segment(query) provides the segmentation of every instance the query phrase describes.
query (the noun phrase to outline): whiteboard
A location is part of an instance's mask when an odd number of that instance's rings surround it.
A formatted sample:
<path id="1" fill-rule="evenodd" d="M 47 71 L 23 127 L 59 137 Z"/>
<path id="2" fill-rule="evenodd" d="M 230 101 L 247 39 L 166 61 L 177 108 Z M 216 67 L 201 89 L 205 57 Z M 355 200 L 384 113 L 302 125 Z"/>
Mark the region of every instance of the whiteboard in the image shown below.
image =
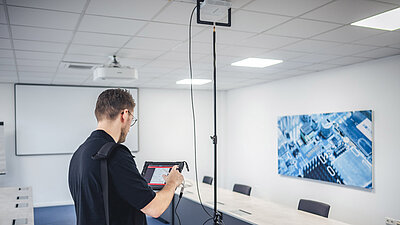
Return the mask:
<path id="1" fill-rule="evenodd" d="M 71 154 L 76 150 L 97 127 L 97 123 L 94 112 L 97 98 L 101 92 L 110 87 L 96 87 L 45 85 L 15 84 L 15 93 L 16 151 L 16 155 Z M 138 146 L 138 122 L 130 130 L 124 144 L 133 152 L 139 151 Z M 138 118 L 138 89 L 134 88 L 126 88 L 132 95 L 135 101 L 136 105 L 134 112 L 135 117 Z"/>

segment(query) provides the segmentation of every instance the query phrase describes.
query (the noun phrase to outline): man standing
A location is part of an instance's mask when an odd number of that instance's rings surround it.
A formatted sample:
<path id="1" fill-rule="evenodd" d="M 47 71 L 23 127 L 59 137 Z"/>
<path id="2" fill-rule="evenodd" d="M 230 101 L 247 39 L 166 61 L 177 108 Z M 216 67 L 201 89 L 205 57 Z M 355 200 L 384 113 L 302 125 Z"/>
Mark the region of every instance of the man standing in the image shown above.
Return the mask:
<path id="1" fill-rule="evenodd" d="M 123 143 L 129 131 L 130 127 L 134 125 L 136 121 L 133 115 L 135 103 L 131 95 L 127 90 L 119 89 L 108 89 L 101 93 L 97 100 L 95 114 L 98 124 L 97 128 L 76 151 L 73 155 L 70 163 L 69 172 L 69 186 L 71 194 L 75 203 L 75 208 L 77 219 L 77 225 L 105 225 L 106 221 L 101 181 L 100 160 L 93 160 L 92 156 L 96 154 L 104 144 L 111 142 L 118 143 Z M 154 217 L 158 217 L 166 210 L 172 199 L 176 188 L 182 183 L 183 177 L 179 172 L 175 166 L 166 178 L 166 185 L 160 192 L 156 193 L 148 186 L 144 178 L 140 175 L 133 157 L 128 149 L 121 147 L 117 147 L 108 158 L 109 200 L 109 217 L 110 225 L 147 225 L 145 214 Z"/>

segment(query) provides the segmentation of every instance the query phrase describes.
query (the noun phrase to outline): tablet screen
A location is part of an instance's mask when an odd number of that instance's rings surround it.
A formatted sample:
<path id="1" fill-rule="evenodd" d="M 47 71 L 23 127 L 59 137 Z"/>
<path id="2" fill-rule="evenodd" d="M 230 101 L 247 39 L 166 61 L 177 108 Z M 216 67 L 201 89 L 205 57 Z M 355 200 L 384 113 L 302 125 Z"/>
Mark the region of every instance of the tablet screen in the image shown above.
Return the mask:
<path id="1" fill-rule="evenodd" d="M 178 169 L 180 173 L 183 167 L 184 169 L 184 162 L 158 162 L 146 161 L 143 168 L 142 173 L 143 178 L 144 178 L 150 187 L 154 190 L 160 190 L 164 187 L 166 183 L 163 177 L 163 175 L 168 175 L 173 167 L 174 166 L 178 166 Z"/>
<path id="2" fill-rule="evenodd" d="M 163 177 L 163 175 L 168 175 L 170 171 L 173 166 L 171 165 L 149 165 L 147 168 L 146 172 L 144 177 L 148 184 L 152 186 L 155 185 L 165 185 L 165 181 Z"/>

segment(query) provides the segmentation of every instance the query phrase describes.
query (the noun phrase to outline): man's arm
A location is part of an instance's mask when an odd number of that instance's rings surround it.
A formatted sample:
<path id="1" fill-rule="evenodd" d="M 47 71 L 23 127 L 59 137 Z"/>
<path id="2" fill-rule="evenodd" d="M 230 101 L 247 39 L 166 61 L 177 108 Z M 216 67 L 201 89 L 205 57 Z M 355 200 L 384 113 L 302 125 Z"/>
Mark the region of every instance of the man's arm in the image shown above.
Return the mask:
<path id="1" fill-rule="evenodd" d="M 179 171 L 177 170 L 178 166 L 174 166 L 171 170 L 171 171 L 167 177 L 165 177 L 166 181 L 166 184 L 162 190 L 158 192 L 152 201 L 143 208 L 140 210 L 144 213 L 155 218 L 159 217 L 168 207 L 171 202 L 174 195 L 176 189 L 183 181 L 183 177 Z"/>

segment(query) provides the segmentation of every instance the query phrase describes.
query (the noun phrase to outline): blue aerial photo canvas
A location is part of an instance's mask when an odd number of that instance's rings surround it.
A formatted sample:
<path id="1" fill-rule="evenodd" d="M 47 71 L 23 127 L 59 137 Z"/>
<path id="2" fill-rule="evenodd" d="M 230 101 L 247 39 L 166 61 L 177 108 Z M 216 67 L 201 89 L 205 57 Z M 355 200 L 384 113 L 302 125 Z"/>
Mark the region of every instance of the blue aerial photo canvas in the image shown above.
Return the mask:
<path id="1" fill-rule="evenodd" d="M 373 156 L 372 152 L 373 134 L 372 110 L 366 110 L 364 111 L 356 111 L 301 115 L 283 116 L 278 118 L 278 173 L 282 175 L 313 179 L 369 189 L 373 189 L 372 168 Z"/>

